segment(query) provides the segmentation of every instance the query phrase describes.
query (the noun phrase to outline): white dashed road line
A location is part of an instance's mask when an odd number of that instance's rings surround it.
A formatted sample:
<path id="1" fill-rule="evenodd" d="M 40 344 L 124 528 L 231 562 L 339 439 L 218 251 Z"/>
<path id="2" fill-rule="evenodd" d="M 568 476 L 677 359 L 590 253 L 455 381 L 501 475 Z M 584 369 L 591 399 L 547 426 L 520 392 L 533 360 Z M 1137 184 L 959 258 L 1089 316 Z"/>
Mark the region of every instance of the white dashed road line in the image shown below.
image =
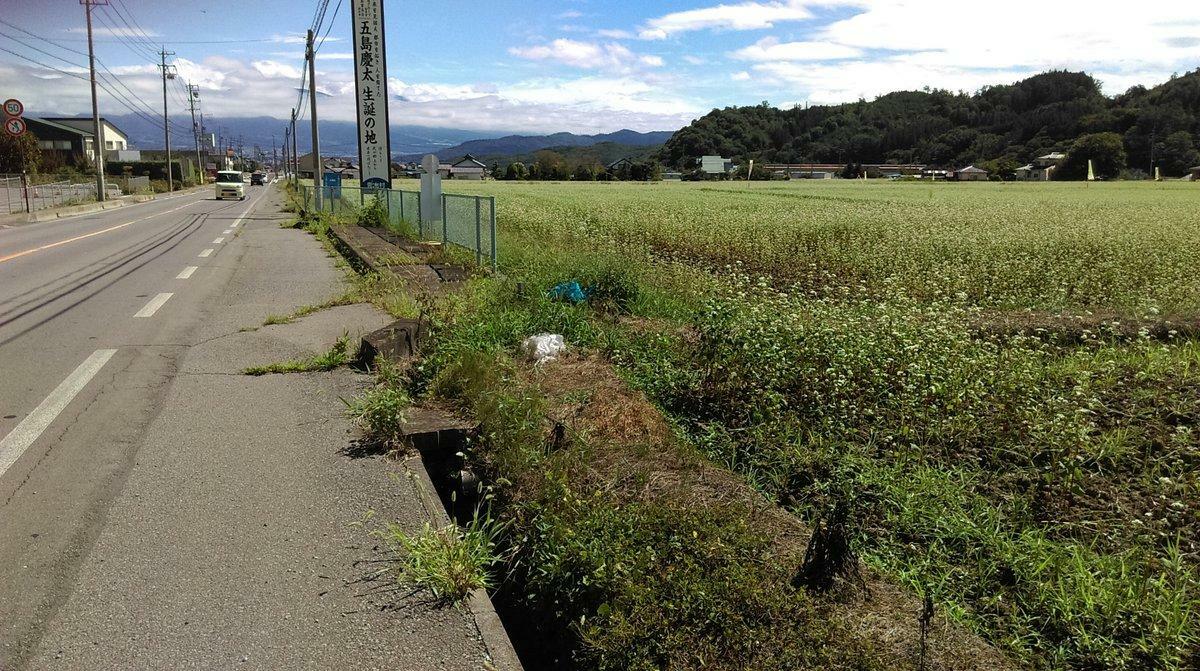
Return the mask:
<path id="1" fill-rule="evenodd" d="M 199 253 L 199 258 L 204 258 L 208 257 L 212 254 L 214 250 L 210 248 L 208 248 Z"/>
<path id="2" fill-rule="evenodd" d="M 148 318 L 154 315 L 158 309 L 162 307 L 173 295 L 173 293 L 160 293 L 152 299 L 139 311 L 133 316 L 136 318 Z"/>
<path id="3" fill-rule="evenodd" d="M 196 266 L 188 266 L 178 274 L 175 279 L 185 280 L 190 278 L 195 272 L 199 268 Z"/>
<path id="4" fill-rule="evenodd" d="M 72 400 L 102 368 L 117 351 L 116 349 L 102 349 L 94 352 L 82 363 L 40 404 L 0 441 L 0 477 L 4 474 L 65 408 Z"/>
<path id="5" fill-rule="evenodd" d="M 212 244 L 218 244 L 218 245 L 223 243 L 225 239 L 224 237 L 218 237 L 214 239 Z"/>
<path id="6" fill-rule="evenodd" d="M 228 235 L 232 233 L 232 227 L 231 229 L 227 229 L 222 232 L 223 235 Z"/>

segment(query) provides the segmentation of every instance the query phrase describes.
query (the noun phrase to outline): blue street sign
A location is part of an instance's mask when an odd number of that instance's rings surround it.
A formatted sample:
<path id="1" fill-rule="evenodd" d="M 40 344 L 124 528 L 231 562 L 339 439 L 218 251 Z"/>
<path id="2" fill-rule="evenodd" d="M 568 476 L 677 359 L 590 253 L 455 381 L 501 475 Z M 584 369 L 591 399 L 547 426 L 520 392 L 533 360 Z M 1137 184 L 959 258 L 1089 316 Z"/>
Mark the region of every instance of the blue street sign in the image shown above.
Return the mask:
<path id="1" fill-rule="evenodd" d="M 341 174 L 334 172 L 325 172 L 323 176 L 323 184 L 328 190 L 328 196 L 331 198 L 341 198 Z"/>

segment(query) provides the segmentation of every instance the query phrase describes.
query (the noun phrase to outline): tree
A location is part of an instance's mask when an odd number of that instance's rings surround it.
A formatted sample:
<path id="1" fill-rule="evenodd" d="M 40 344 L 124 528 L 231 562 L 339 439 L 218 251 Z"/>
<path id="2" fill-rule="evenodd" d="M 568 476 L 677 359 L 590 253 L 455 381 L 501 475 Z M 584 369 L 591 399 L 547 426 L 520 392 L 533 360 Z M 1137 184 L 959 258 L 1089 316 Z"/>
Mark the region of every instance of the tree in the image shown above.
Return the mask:
<path id="1" fill-rule="evenodd" d="M 1099 177 L 1117 177 L 1126 166 L 1126 156 L 1122 136 L 1116 133 L 1107 132 L 1082 135 L 1072 144 L 1063 163 L 1054 173 L 1054 178 L 1061 180 L 1077 180 L 1086 178 L 1088 161 L 1092 162 L 1095 174 Z"/>
<path id="2" fill-rule="evenodd" d="M 37 138 L 31 133 L 27 132 L 19 136 L 13 137 L 7 133 L 0 133 L 0 173 L 6 173 L 37 172 L 42 158 L 42 154 Z"/>
<path id="3" fill-rule="evenodd" d="M 525 164 L 519 161 L 510 163 L 507 167 L 504 176 L 505 179 L 514 181 L 523 180 L 528 178 L 528 173 Z"/>
<path id="4" fill-rule="evenodd" d="M 535 155 L 535 162 L 534 164 L 537 168 L 540 179 L 549 180 L 566 180 L 570 178 L 570 172 L 562 155 L 554 151 L 546 150 L 540 150 Z"/>
<path id="5" fill-rule="evenodd" d="M 1181 130 L 1167 136 L 1158 149 L 1158 164 L 1165 175 L 1178 176 L 1186 174 L 1190 168 L 1200 164 L 1200 155 L 1195 146 L 1192 135 L 1187 131 Z"/>
<path id="6" fill-rule="evenodd" d="M 577 181 L 594 181 L 596 178 L 598 166 L 585 162 L 577 165 L 573 173 L 572 178 Z"/>

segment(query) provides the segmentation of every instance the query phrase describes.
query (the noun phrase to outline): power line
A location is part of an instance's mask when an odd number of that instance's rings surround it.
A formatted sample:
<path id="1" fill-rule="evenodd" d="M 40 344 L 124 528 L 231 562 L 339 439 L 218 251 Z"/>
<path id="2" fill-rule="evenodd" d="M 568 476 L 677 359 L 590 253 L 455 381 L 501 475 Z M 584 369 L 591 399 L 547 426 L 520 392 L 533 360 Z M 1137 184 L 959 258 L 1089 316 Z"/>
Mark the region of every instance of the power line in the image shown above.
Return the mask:
<path id="1" fill-rule="evenodd" d="M 342 0 L 338 0 L 338 4 L 335 6 L 335 10 L 329 23 L 325 31 L 314 50 L 315 54 L 321 47 L 336 21 L 337 16 L 342 5 Z"/>
<path id="2" fill-rule="evenodd" d="M 121 30 L 104 18 L 106 14 L 97 12 L 93 15 L 98 21 L 111 31 L 117 37 L 119 42 L 127 48 L 141 60 L 145 60 L 152 63 L 156 61 L 152 58 L 153 52 L 138 43 L 126 39 L 120 35 Z"/>
<path id="3" fill-rule="evenodd" d="M 0 35 L 7 37 L 29 48 L 68 64 L 81 69 L 86 69 L 84 66 L 46 51 L 29 43 L 24 40 L 0 31 Z M 13 24 L 0 20 L 0 24 L 8 26 L 36 39 L 42 40 L 63 50 L 83 56 L 87 56 L 87 53 L 71 49 L 55 43 L 54 41 L 33 33 Z M 124 84 L 122 80 L 105 65 L 102 60 L 97 57 L 95 60 L 114 82 L 123 88 L 136 100 L 152 110 L 150 106 Z"/>
<path id="4" fill-rule="evenodd" d="M 89 53 L 64 46 L 56 41 L 33 33 L 19 26 L 0 19 L 0 23 L 11 28 L 19 31 L 29 36 L 46 42 L 66 51 L 87 57 Z"/>
<path id="5" fill-rule="evenodd" d="M 111 79 L 105 78 L 103 74 L 99 75 L 101 81 L 109 84 L 118 85 L 128 92 L 133 101 L 126 100 L 130 105 L 134 101 L 141 104 L 144 109 L 153 113 L 153 108 L 139 97 L 102 63 L 100 63 L 101 67 L 110 75 Z M 30 44 L 10 34 L 0 31 L 0 34 L 26 47 L 79 69 L 84 70 L 84 66 Z M 114 97 L 121 97 L 106 86 L 101 86 Z M 53 67 L 31 59 L 25 59 L 46 67 Z"/>
<path id="6" fill-rule="evenodd" d="M 125 98 L 106 86 L 102 81 L 97 81 L 98 85 L 113 97 L 119 103 L 135 115 L 159 129 L 163 128 L 161 121 L 132 106 Z M 0 50 L 44 68 L 84 81 L 89 81 L 89 78 L 80 74 L 61 69 L 41 62 L 0 45 Z"/>
<path id="7" fill-rule="evenodd" d="M 147 44 L 154 45 L 154 41 L 150 39 L 149 35 L 136 20 L 136 14 L 127 7 L 122 0 L 116 0 L 116 5 L 112 7 L 120 16 L 125 17 L 121 10 L 124 9 L 125 13 L 128 13 L 130 21 Z"/>

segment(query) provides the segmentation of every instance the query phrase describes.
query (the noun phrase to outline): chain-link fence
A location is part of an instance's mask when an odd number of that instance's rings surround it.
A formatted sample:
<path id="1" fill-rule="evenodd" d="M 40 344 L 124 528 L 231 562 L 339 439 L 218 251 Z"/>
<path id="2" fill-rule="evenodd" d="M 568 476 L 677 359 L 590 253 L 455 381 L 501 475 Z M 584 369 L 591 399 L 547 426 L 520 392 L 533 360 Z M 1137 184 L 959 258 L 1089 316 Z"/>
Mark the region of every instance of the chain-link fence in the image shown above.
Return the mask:
<path id="1" fill-rule="evenodd" d="M 495 201 L 494 197 L 485 197 L 442 193 L 442 242 L 459 245 L 475 252 L 477 263 L 483 265 L 486 259 L 494 270 L 496 265 L 496 232 Z"/>
<path id="2" fill-rule="evenodd" d="M 96 198 L 96 186 L 94 178 L 86 176 L 40 175 L 0 175 L 0 212 L 7 214 L 31 212 L 54 207 L 94 202 Z M 122 193 L 120 187 L 107 181 L 105 191 L 109 198 L 121 197 Z"/>
<path id="3" fill-rule="evenodd" d="M 474 252 L 477 264 L 490 266 L 494 271 L 497 263 L 496 210 L 494 197 L 476 196 L 457 194 L 441 194 L 439 209 L 426 204 L 422 207 L 421 192 L 398 189 L 365 192 L 359 187 L 323 187 L 321 210 L 335 214 L 355 214 L 374 197 L 382 198 L 387 209 L 390 229 L 400 235 L 415 235 L 421 239 L 453 244 Z M 312 185 L 300 184 L 300 193 L 304 208 L 315 208 L 315 189 Z"/>

